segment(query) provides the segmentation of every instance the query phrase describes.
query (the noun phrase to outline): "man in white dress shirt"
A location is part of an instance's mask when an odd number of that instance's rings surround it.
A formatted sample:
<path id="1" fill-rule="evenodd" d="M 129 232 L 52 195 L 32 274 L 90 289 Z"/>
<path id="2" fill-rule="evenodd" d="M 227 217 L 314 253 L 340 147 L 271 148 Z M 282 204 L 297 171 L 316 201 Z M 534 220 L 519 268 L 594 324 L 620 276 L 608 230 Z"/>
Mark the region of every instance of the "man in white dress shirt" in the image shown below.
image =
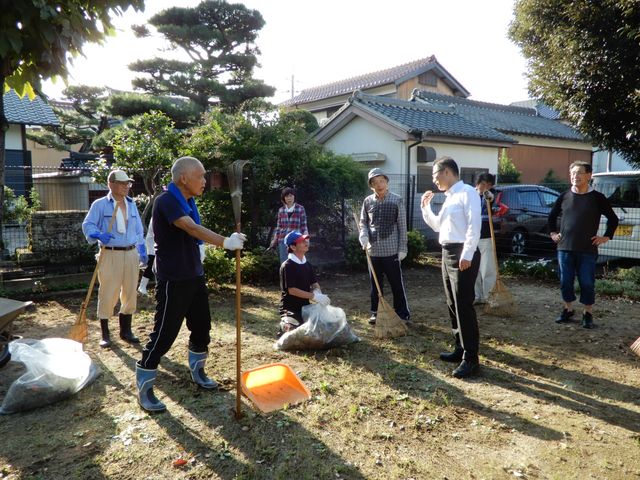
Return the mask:
<path id="1" fill-rule="evenodd" d="M 446 199 L 438 215 L 433 214 L 430 204 L 435 194 L 431 191 L 424 192 L 421 201 L 423 219 L 434 231 L 439 232 L 439 242 L 442 247 L 442 274 L 448 309 L 455 341 L 455 351 L 440 353 L 440 360 L 458 363 L 460 364 L 452 373 L 454 377 L 463 378 L 477 374 L 479 370 L 479 332 L 476 314 L 473 304 L 474 300 L 474 287 L 480 264 L 480 254 L 477 248 L 480 236 L 481 222 L 481 208 L 480 199 L 474 188 L 463 183 L 459 178 L 459 167 L 451 157 L 442 157 L 435 161 L 432 172 L 433 182 L 439 190 L 445 192 Z"/>

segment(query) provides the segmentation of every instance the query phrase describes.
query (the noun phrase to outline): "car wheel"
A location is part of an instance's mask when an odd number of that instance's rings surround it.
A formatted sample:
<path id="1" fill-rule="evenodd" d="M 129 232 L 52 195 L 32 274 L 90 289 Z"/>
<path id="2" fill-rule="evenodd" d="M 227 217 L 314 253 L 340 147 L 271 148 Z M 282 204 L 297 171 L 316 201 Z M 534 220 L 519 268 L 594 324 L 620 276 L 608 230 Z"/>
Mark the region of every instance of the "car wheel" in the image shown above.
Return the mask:
<path id="1" fill-rule="evenodd" d="M 521 230 L 518 230 L 513 232 L 511 239 L 511 253 L 517 255 L 524 255 L 528 248 L 528 236 L 526 232 Z"/>

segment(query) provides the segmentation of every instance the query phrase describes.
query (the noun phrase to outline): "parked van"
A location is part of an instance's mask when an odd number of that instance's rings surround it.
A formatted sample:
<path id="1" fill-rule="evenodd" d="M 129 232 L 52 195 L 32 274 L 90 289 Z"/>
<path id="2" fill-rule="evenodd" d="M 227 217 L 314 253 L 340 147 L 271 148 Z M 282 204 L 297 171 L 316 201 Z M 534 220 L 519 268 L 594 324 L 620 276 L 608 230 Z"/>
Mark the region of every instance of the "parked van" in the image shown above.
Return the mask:
<path id="1" fill-rule="evenodd" d="M 613 172 L 595 173 L 592 177 L 592 184 L 595 189 L 605 195 L 609 200 L 615 212 L 619 218 L 619 223 L 612 240 L 599 247 L 599 254 L 603 256 L 640 259 L 640 171 L 625 171 L 623 172 Z M 602 216 L 598 235 L 604 234 L 606 224 L 606 218 Z"/>

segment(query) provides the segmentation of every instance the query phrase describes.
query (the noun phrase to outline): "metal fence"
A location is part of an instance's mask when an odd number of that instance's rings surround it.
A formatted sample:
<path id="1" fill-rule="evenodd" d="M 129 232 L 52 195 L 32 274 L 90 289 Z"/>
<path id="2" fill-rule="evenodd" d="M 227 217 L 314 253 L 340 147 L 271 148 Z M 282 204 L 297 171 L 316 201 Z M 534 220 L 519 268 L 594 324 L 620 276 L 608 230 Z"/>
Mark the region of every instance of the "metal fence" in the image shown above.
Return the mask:
<path id="1" fill-rule="evenodd" d="M 495 187 L 496 196 L 492 210 L 497 248 L 501 256 L 530 257 L 555 257 L 556 245 L 551 241 L 548 231 L 548 215 L 559 194 L 571 187 L 567 181 L 532 185 L 516 184 L 500 184 Z M 637 177 L 625 180 L 624 184 L 617 180 L 599 179 L 595 182 L 595 188 L 607 197 L 620 221 L 612 240 L 599 248 L 599 259 L 622 258 L 640 261 L 640 171 Z M 420 203 L 423 191 L 417 191 L 417 180 L 415 175 L 389 175 L 389 184 L 390 190 L 402 196 L 407 206 L 408 228 L 420 232 L 427 240 L 427 249 L 438 249 L 437 234 L 423 221 Z M 437 214 L 445 198 L 443 193 L 437 192 L 431 205 Z M 351 199 L 350 204 L 359 211 L 363 199 Z M 598 233 L 603 236 L 606 226 L 606 219 L 602 216 Z M 353 226 L 346 226 L 346 232 L 353 232 Z"/>
<path id="2" fill-rule="evenodd" d="M 94 183 L 88 170 L 80 168 L 44 168 L 7 165 L 5 173 L 6 184 L 10 189 L 13 185 L 22 196 L 16 195 L 6 204 L 2 238 L 4 245 L 4 258 L 13 256 L 17 248 L 26 248 L 28 244 L 27 218 L 24 206 L 32 207 L 35 199 L 30 195 L 31 191 L 37 192 L 40 211 L 56 212 L 65 211 L 87 211 L 92 202 L 106 193 L 107 186 Z M 548 214 L 558 194 L 570 187 L 568 183 L 531 185 L 496 185 L 496 200 L 494 204 L 494 224 L 498 247 L 502 255 L 531 256 L 554 256 L 555 246 L 549 238 L 547 228 Z M 600 182 L 595 186 L 612 201 L 616 213 L 620 218 L 620 224 L 612 241 L 600 248 L 600 256 L 640 259 L 640 174 L 624 185 L 619 182 Z M 402 196 L 406 206 L 407 224 L 409 229 L 421 232 L 428 241 L 427 246 L 437 250 L 437 235 L 422 219 L 420 200 L 423 192 L 418 190 L 417 185 L 424 189 L 425 181 L 417 182 L 416 175 L 389 175 L 389 189 Z M 340 232 L 338 242 L 344 246 L 344 240 L 355 232 L 353 213 L 359 214 L 364 196 L 346 199 L 342 203 L 342 214 L 334 218 L 342 218 L 342 225 L 338 228 L 329 230 Z M 436 213 L 444 200 L 444 194 L 438 193 L 432 203 Z M 141 183 L 135 183 L 131 192 L 133 196 L 145 193 Z M 605 220 L 603 216 L 600 233 L 604 232 Z"/>

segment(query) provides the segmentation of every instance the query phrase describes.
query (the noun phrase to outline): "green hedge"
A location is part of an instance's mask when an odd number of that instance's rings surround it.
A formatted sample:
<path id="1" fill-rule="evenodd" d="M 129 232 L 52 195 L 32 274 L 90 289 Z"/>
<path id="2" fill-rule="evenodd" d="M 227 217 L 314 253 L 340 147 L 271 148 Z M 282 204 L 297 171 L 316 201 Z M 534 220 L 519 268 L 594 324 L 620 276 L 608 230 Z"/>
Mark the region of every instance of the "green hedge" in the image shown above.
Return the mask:
<path id="1" fill-rule="evenodd" d="M 347 237 L 345 251 L 345 260 L 348 267 L 354 269 L 367 269 L 366 258 L 357 236 Z M 408 239 L 407 243 L 408 247 L 407 257 L 402 262 L 404 266 L 415 265 L 421 254 L 425 251 L 426 243 L 423 235 L 418 231 L 408 231 Z"/>
<path id="2" fill-rule="evenodd" d="M 262 247 L 257 247 L 256 249 L 243 251 L 241 257 L 241 274 L 242 282 L 252 284 L 277 283 L 279 275 L 279 260 L 277 255 L 270 251 L 268 252 Z M 227 251 L 221 248 L 216 248 L 208 246 L 203 264 L 205 274 L 210 285 L 217 285 L 235 282 L 235 274 L 236 270 L 235 257 L 235 253 Z"/>

